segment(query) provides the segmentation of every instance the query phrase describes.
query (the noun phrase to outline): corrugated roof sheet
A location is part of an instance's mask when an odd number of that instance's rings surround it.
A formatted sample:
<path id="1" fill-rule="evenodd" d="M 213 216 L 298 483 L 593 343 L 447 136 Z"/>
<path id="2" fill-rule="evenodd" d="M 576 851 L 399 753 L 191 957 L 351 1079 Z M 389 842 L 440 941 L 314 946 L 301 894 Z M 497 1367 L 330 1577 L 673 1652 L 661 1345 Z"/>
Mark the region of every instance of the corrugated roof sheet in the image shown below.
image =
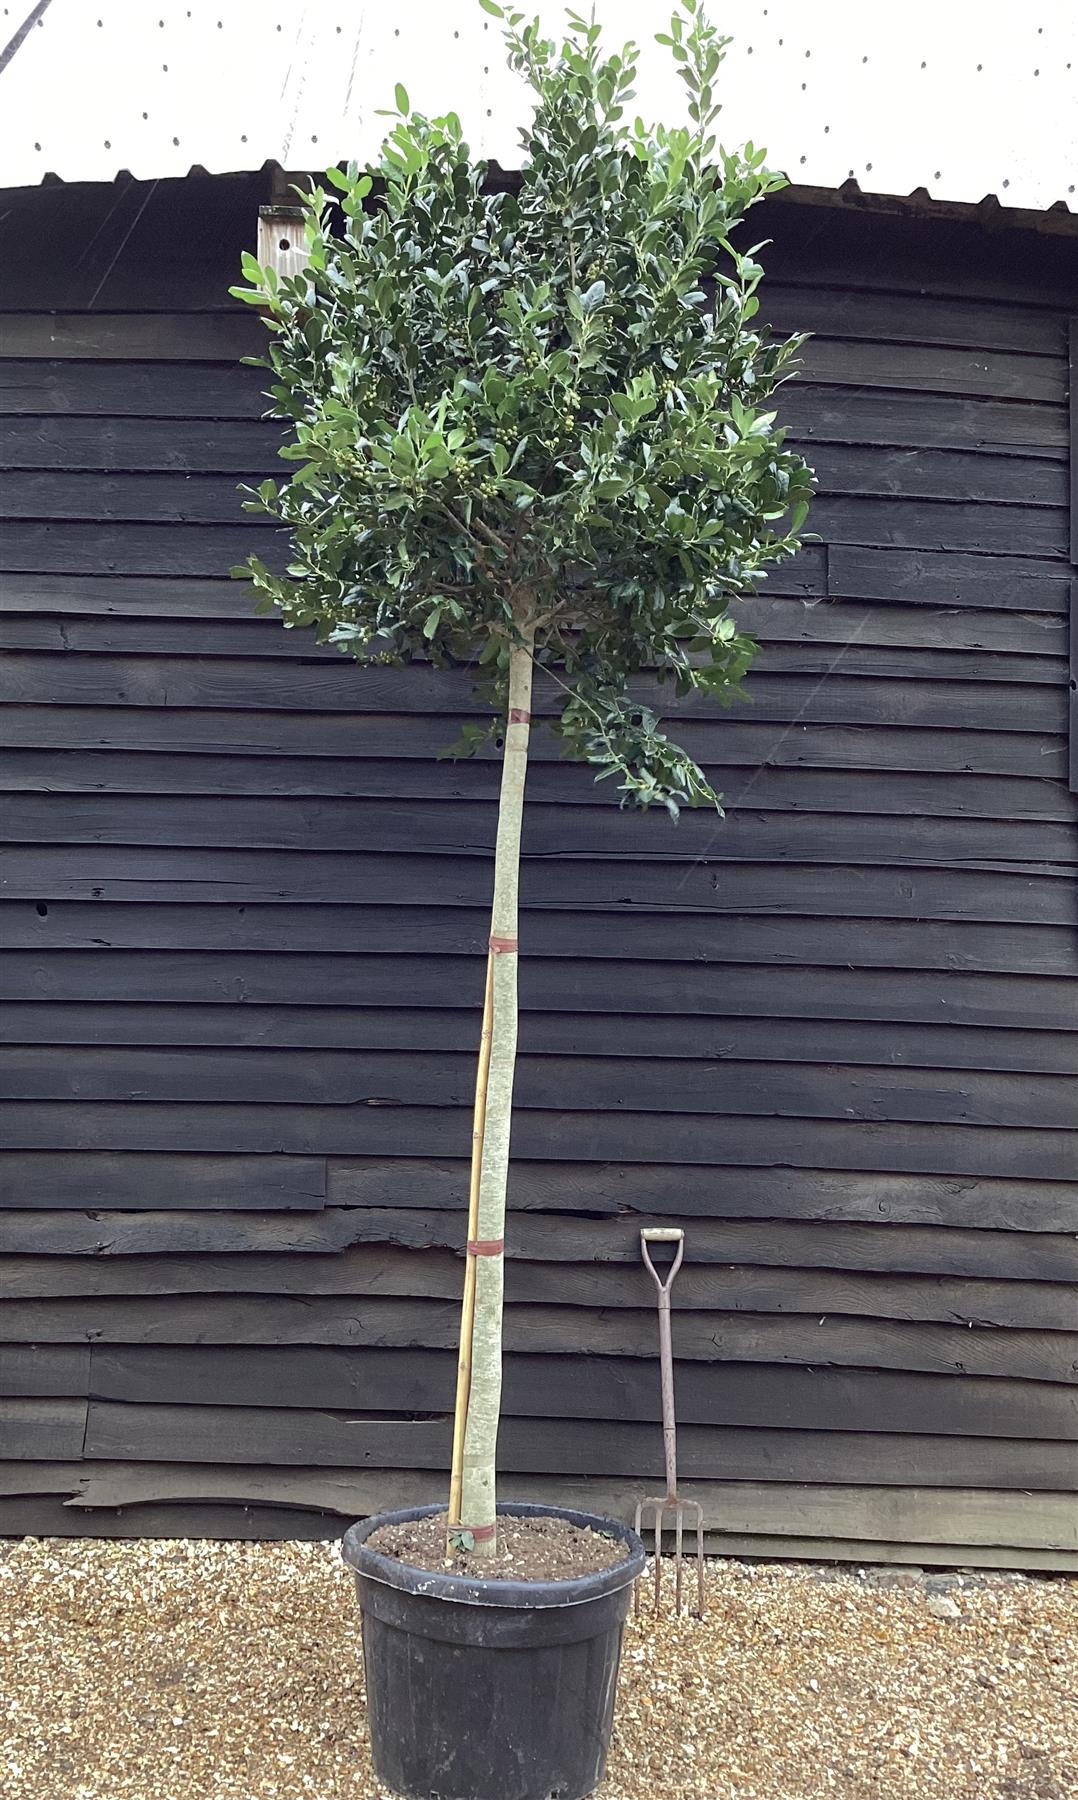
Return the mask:
<path id="1" fill-rule="evenodd" d="M 414 105 L 428 112 L 459 111 L 475 152 L 515 167 L 527 90 L 505 70 L 499 27 L 473 0 L 290 0 L 193 0 L 52 0 L 0 74 L 0 185 L 35 185 L 50 174 L 69 182 L 110 180 L 122 169 L 144 178 L 259 168 L 267 160 L 298 170 L 371 155 L 385 128 L 377 108 L 391 106 L 395 81 L 406 83 Z M 972 203 L 992 194 L 1005 206 L 1041 211 L 1059 203 L 1078 213 L 1078 12 L 1072 0 L 1034 0 L 1022 8 L 996 0 L 905 0 L 900 8 L 854 0 L 775 0 L 728 9 L 714 0 L 713 17 L 736 34 L 721 79 L 724 141 L 766 143 L 770 161 L 799 183 L 830 188 L 854 178 L 863 191 L 901 196 L 923 188 L 935 199 Z M 597 0 L 610 42 L 633 36 L 643 47 L 638 107 L 648 116 L 678 117 L 681 93 L 666 52 L 651 42 L 670 14 L 667 0 Z M 26 1 L 0 8 L 0 45 L 13 36 L 34 8 Z M 539 9 L 545 24 L 558 30 L 564 9 L 546 0 Z"/>

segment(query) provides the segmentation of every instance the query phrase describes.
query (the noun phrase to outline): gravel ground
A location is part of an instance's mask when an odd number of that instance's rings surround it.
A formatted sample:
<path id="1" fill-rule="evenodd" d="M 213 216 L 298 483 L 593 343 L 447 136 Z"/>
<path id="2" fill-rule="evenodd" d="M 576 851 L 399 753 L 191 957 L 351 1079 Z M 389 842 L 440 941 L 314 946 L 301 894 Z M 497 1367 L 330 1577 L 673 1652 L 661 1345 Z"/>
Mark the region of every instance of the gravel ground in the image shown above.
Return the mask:
<path id="1" fill-rule="evenodd" d="M 986 1576 L 961 1579 L 716 1561 L 709 1566 L 707 1622 L 644 1619 L 627 1633 L 614 1746 L 601 1800 L 939 1800 L 1072 1800 L 1078 1792 L 1078 1580 Z M 382 1800 L 368 1763 L 355 1593 L 333 1545 L 30 1540 L 0 1543 L 0 1790 L 12 1800 Z"/>

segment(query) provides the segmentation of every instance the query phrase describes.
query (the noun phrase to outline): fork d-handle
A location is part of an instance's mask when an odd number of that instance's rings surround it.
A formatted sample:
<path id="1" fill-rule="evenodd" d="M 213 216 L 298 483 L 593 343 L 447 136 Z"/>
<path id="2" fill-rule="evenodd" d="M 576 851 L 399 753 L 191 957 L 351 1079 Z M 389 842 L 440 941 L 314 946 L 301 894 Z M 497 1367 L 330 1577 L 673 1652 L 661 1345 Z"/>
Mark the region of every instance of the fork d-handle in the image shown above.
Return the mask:
<path id="1" fill-rule="evenodd" d="M 641 1229 L 640 1237 L 642 1259 L 657 1288 L 664 1449 L 668 1500 L 677 1500 L 676 1428 L 671 1325 L 671 1287 L 682 1262 L 684 1253 L 684 1231 L 679 1228 L 655 1228 Z M 677 1248 L 672 1262 L 664 1278 L 656 1268 L 651 1255 L 650 1246 L 656 1243 L 676 1244 Z"/>

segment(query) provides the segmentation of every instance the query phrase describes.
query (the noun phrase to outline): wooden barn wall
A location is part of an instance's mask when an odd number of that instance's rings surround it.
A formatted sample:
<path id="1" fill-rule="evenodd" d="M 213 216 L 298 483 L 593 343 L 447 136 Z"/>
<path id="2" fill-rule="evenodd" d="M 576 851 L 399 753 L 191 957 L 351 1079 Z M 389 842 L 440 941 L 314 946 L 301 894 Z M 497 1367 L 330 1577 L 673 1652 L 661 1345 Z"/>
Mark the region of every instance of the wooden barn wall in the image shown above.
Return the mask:
<path id="1" fill-rule="evenodd" d="M 816 333 L 781 410 L 821 476 L 814 543 L 751 610 L 763 647 L 744 706 L 687 708 L 683 738 L 727 795 L 728 819 L 627 815 L 539 738 L 525 829 L 521 1060 L 509 1237 L 504 1490 L 624 1509 L 662 1470 L 653 1296 L 636 1256 L 641 1223 L 678 1220 L 689 1234 L 675 1320 L 684 1482 L 730 1547 L 1078 1568 L 1078 1169 L 1075 803 L 1067 788 L 1068 321 L 1078 295 L 1073 239 L 788 206 L 771 207 L 771 318 Z M 253 613 L 227 568 L 269 535 L 238 508 L 236 482 L 275 471 L 275 427 L 260 420 L 260 374 L 236 364 L 260 331 L 225 295 L 267 184 L 255 178 L 7 195 L 1 398 L 3 778 L 0 1531 L 285 1534 L 337 1530 L 342 1514 L 442 1495 L 449 1442 L 471 1090 L 493 840 L 496 764 L 435 761 L 469 707 L 467 683 L 427 670 L 367 673 Z"/>

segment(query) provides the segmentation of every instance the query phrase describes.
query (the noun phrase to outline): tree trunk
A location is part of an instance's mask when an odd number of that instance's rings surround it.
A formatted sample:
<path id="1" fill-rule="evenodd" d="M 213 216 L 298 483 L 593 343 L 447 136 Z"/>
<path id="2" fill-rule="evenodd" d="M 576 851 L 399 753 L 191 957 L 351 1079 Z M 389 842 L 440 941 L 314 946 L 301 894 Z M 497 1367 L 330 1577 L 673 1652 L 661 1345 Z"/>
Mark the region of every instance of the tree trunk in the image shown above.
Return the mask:
<path id="1" fill-rule="evenodd" d="M 476 1236 L 467 1249 L 476 1266 L 471 1378 L 465 1430 L 462 1481 L 461 1528 L 474 1534 L 476 1556 L 493 1555 L 496 1548 L 496 1453 L 501 1391 L 505 1211 L 517 1035 L 517 947 L 520 844 L 529 741 L 532 676 L 531 637 L 512 649 L 510 657 L 508 711 L 499 802 L 490 944 L 492 959 L 492 1023 Z"/>

